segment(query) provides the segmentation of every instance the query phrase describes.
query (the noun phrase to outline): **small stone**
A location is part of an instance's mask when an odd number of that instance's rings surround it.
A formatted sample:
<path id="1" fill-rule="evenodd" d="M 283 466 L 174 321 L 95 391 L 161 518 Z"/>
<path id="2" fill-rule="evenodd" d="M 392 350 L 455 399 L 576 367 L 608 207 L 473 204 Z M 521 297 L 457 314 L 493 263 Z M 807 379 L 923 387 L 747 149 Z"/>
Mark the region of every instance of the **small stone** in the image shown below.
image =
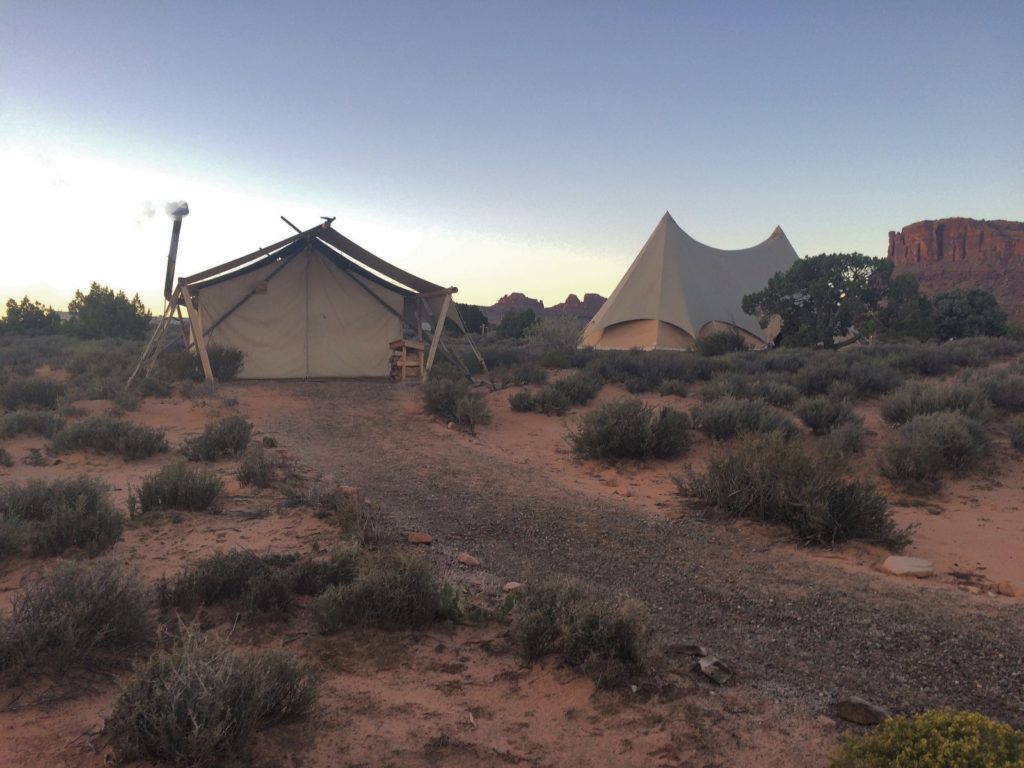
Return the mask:
<path id="1" fill-rule="evenodd" d="M 468 567 L 476 567 L 480 566 L 480 560 L 469 553 L 463 552 L 458 555 L 457 560 L 460 563 Z"/>
<path id="2" fill-rule="evenodd" d="M 445 427 L 449 430 L 454 430 L 455 426 L 455 422 L 448 422 Z"/>
<path id="3" fill-rule="evenodd" d="M 850 697 L 837 701 L 835 709 L 837 716 L 844 720 L 862 725 L 877 725 L 890 717 L 890 713 L 883 708 L 859 697 Z"/>
<path id="4" fill-rule="evenodd" d="M 432 543 L 432 537 L 430 534 L 423 532 L 409 532 L 407 535 L 407 541 L 411 544 L 415 544 L 428 545 Z"/>
<path id="5" fill-rule="evenodd" d="M 261 440 L 263 446 L 267 448 L 277 448 L 277 442 L 274 437 L 269 435 L 264 435 Z"/>
<path id="6" fill-rule="evenodd" d="M 995 591 L 1000 595 L 1011 597 L 1015 597 L 1019 592 L 1017 585 L 1010 581 L 1003 581 L 996 584 Z"/>
<path id="7" fill-rule="evenodd" d="M 724 685 L 731 680 L 733 676 L 733 672 L 726 664 L 716 657 L 712 656 L 704 656 L 697 661 L 697 668 L 707 677 L 719 685 Z"/>
<path id="8" fill-rule="evenodd" d="M 522 589 L 523 585 L 519 582 L 515 581 L 509 581 L 504 584 L 502 588 L 503 592 L 509 593 L 516 592 Z"/>
<path id="9" fill-rule="evenodd" d="M 926 578 L 934 575 L 934 566 L 931 561 L 920 558 L 892 555 L 883 562 L 882 569 L 897 576 L 912 576 L 918 578 Z"/>

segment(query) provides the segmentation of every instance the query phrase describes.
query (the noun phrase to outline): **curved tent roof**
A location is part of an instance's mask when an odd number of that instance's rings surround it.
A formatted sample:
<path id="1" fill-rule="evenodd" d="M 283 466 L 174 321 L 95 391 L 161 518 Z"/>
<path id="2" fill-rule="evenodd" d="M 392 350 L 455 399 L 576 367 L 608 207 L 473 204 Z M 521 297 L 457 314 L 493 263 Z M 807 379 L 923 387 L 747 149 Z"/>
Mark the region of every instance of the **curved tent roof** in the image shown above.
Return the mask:
<path id="1" fill-rule="evenodd" d="M 787 270 L 799 257 L 781 229 L 777 227 L 768 239 L 753 247 L 737 250 L 722 250 L 698 242 L 681 229 L 667 211 L 611 295 L 584 330 L 582 345 L 603 348 L 688 349 L 698 336 L 730 327 L 740 330 L 753 341 L 768 344 L 775 333 L 760 327 L 757 319 L 742 312 L 742 296 L 762 289 L 776 272 Z"/>

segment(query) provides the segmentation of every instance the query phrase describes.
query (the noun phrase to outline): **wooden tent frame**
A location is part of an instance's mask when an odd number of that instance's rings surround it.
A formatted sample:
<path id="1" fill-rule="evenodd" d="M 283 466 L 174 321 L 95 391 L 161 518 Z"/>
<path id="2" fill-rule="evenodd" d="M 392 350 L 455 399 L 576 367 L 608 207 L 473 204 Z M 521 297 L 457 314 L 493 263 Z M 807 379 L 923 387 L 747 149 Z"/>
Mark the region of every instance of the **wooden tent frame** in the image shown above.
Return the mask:
<path id="1" fill-rule="evenodd" d="M 329 219 L 309 230 L 299 231 L 295 235 L 241 257 L 186 277 L 179 278 L 160 319 L 126 385 L 130 385 L 140 373 L 146 378 L 151 374 L 164 347 L 164 337 L 175 315 L 181 325 L 186 350 L 197 349 L 205 380 L 216 381 L 209 359 L 206 337 L 259 291 L 256 287 L 204 330 L 199 308 L 201 287 L 224 280 L 265 264 L 281 262 L 263 281 L 264 285 L 281 272 L 294 256 L 311 249 L 328 259 L 338 268 L 349 272 L 354 282 L 422 340 L 424 331 L 422 321 L 414 326 L 369 288 L 367 281 L 416 299 L 416 317 L 422 318 L 421 310 L 426 308 L 436 319 L 432 331 L 428 332 L 430 344 L 422 378 L 427 379 L 439 349 L 465 370 L 465 365 L 441 342 L 448 315 L 466 336 L 473 353 L 485 371 L 488 367 L 471 338 L 452 298 L 458 289 L 454 287 L 444 288 L 402 270 L 381 259 L 334 230 Z M 185 337 L 182 306 L 190 323 L 190 337 Z"/>

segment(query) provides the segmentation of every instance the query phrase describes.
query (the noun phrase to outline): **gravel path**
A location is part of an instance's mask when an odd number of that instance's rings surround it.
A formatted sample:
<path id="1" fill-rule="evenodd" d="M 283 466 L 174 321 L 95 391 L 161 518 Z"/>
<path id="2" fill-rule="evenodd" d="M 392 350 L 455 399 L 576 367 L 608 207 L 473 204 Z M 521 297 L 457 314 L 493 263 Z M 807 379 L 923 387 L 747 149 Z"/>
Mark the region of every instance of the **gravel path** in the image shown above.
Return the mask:
<path id="1" fill-rule="evenodd" d="M 651 520 L 626 505 L 571 492 L 536 468 L 481 455 L 457 436 L 442 435 L 424 418 L 408 418 L 400 404 L 408 391 L 367 381 L 283 385 L 289 397 L 308 400 L 310 419 L 282 412 L 266 425 L 315 469 L 362 488 L 367 496 L 379 501 L 404 529 L 428 530 L 443 549 L 472 551 L 495 578 L 523 580 L 544 574 L 573 576 L 616 595 L 632 597 L 647 605 L 662 642 L 693 641 L 708 646 L 736 669 L 740 680 L 772 699 L 809 712 L 824 710 L 839 694 L 861 695 L 902 712 L 943 705 L 976 710 L 1024 727 L 1024 608 L 1007 602 L 988 604 L 955 591 L 842 571 L 823 564 L 794 560 L 755 536 L 741 536 L 721 525 L 686 516 L 675 522 Z"/>

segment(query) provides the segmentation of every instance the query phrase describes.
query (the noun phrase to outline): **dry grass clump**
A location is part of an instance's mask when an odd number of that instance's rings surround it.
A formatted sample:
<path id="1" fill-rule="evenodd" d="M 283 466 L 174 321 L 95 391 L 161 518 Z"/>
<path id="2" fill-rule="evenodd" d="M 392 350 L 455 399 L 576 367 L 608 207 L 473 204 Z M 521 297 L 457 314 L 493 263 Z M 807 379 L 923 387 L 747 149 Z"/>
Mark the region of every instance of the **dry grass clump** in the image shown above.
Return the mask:
<path id="1" fill-rule="evenodd" d="M 80 550 L 92 557 L 110 548 L 120 537 L 123 527 L 123 518 L 111 505 L 105 484 L 93 477 L 81 476 L 76 478 L 52 480 L 32 479 L 23 485 L 14 483 L 0 487 L 0 527 L 2 531 L 0 549 L 8 553 L 21 550 L 27 545 L 30 553 L 36 556 L 54 556 L 71 549 Z"/>
<path id="2" fill-rule="evenodd" d="M 849 739 L 837 750 L 829 764 L 829 768 L 870 768 L 886 766 L 906 766 L 910 768 L 969 768 L 1013 768 L 1024 765 L 1024 733 L 976 713 L 947 710 L 931 710 L 909 718 L 901 716 L 890 718 L 876 729 Z"/>
<path id="3" fill-rule="evenodd" d="M 694 426 L 715 440 L 725 440 L 747 432 L 778 432 L 788 437 L 793 437 L 799 432 L 795 423 L 785 415 L 772 409 L 762 402 L 725 396 L 696 408 L 692 412 Z"/>
<path id="4" fill-rule="evenodd" d="M 651 634 L 644 618 L 635 605 L 615 606 L 601 601 L 571 581 L 531 585 L 525 591 L 521 602 L 516 608 L 517 617 L 512 633 L 523 657 L 529 662 L 554 653 L 563 663 L 590 675 L 600 688 L 614 687 L 646 672 Z"/>
<path id="5" fill-rule="evenodd" d="M 880 359 L 871 359 L 864 355 L 859 355 L 853 352 L 822 352 L 810 358 L 808 362 L 793 375 L 793 384 L 806 396 L 827 394 L 832 386 L 838 382 L 848 387 L 858 397 L 870 397 L 880 395 L 893 389 L 901 383 L 903 377 L 892 366 Z"/>
<path id="6" fill-rule="evenodd" d="M 840 425 L 856 420 L 857 417 L 848 401 L 836 400 L 823 396 L 816 396 L 799 401 L 794 409 L 795 414 L 811 429 L 814 434 L 821 435 L 828 433 Z"/>
<path id="7" fill-rule="evenodd" d="M 989 398 L 984 386 L 975 382 L 951 381 L 947 382 L 909 382 L 881 399 L 879 406 L 882 417 L 887 421 L 894 424 L 902 424 L 919 415 L 951 411 L 959 412 L 968 417 L 981 420 L 987 418 L 990 409 Z"/>
<path id="8" fill-rule="evenodd" d="M 152 637 L 152 625 L 147 611 L 148 599 L 144 584 L 136 573 L 115 560 L 103 560 L 90 563 L 58 562 L 52 570 L 23 587 L 15 594 L 9 616 L 0 616 L 0 681 L 10 683 L 30 668 L 39 668 L 51 672 L 62 672 L 73 666 L 85 666 L 95 662 L 98 656 L 107 652 L 130 649 L 146 644 Z M 116 658 L 107 654 L 108 661 Z"/>
<path id="9" fill-rule="evenodd" d="M 473 433 L 478 425 L 489 423 L 491 416 L 482 394 L 471 391 L 471 383 L 463 378 L 446 377 L 434 374 L 423 386 L 424 403 L 428 412 L 439 416 Z"/>
<path id="10" fill-rule="evenodd" d="M 243 452 L 249 444 L 253 425 L 240 415 L 231 415 L 218 420 L 208 422 L 199 436 L 185 441 L 182 452 L 189 460 L 211 462 L 225 456 L 234 456 Z"/>
<path id="11" fill-rule="evenodd" d="M 989 399 L 995 407 L 1008 411 L 1017 412 L 1024 412 L 1024 375 L 1004 371 L 998 374 L 987 376 L 981 380 L 981 385 L 984 389 Z"/>
<path id="12" fill-rule="evenodd" d="M 157 510 L 175 510 L 198 511 L 208 510 L 219 511 L 217 503 L 224 484 L 215 472 L 204 469 L 196 469 L 181 460 L 164 466 L 156 473 L 145 478 L 135 497 L 135 502 L 140 512 L 145 513 Z"/>
<path id="13" fill-rule="evenodd" d="M 146 458 L 159 452 L 165 452 L 170 448 L 162 431 L 120 420 L 109 416 L 94 416 L 70 423 L 54 435 L 51 446 L 55 452 L 65 452 L 79 450 L 90 450 L 100 453 L 120 455 L 129 461 Z"/>
<path id="14" fill-rule="evenodd" d="M 399 629 L 420 627 L 433 621 L 443 614 L 443 588 L 430 566 L 425 560 L 409 556 L 379 555 L 366 558 L 352 583 L 330 587 L 314 603 L 313 616 L 321 632 L 330 633 L 349 626 L 373 626 L 384 629 Z"/>
<path id="15" fill-rule="evenodd" d="M 862 453 L 865 448 L 865 442 L 866 432 L 863 421 L 858 417 L 840 424 L 829 431 L 823 440 L 825 451 L 840 457 L 844 457 Z"/>
<path id="16" fill-rule="evenodd" d="M 878 464 L 882 475 L 906 490 L 930 493 L 940 489 L 943 474 L 965 472 L 977 465 L 987 452 L 989 444 L 978 423 L 959 413 L 947 411 L 916 416 L 907 421 L 884 446 L 878 457 Z"/>
<path id="17" fill-rule="evenodd" d="M 886 500 L 871 483 L 843 479 L 834 461 L 826 456 L 809 456 L 782 435 L 775 434 L 752 435 L 713 456 L 705 472 L 677 482 L 681 495 L 695 498 L 729 515 L 786 525 L 805 543 L 826 546 L 852 539 L 882 544 L 898 551 L 910 543 L 910 530 L 896 527 Z"/>
<path id="18" fill-rule="evenodd" d="M 1018 451 L 1024 452 L 1024 416 L 1014 416 L 1007 420 L 1007 428 L 1011 446 Z"/>
<path id="19" fill-rule="evenodd" d="M 237 472 L 237 478 L 241 485 L 263 488 L 271 486 L 276 480 L 280 461 L 266 452 L 263 446 L 258 444 L 252 444 L 246 450 Z"/>
<path id="20" fill-rule="evenodd" d="M 338 526 L 345 535 L 364 545 L 376 545 L 388 540 L 393 533 L 391 525 L 379 506 L 364 499 L 357 489 L 342 487 L 327 491 L 315 484 L 307 493 L 291 500 L 293 503 L 308 504 L 313 507 L 317 516 Z"/>
<path id="21" fill-rule="evenodd" d="M 656 391 L 663 381 L 673 380 L 692 384 L 697 381 L 706 381 L 715 373 L 727 368 L 721 358 L 709 358 L 687 352 L 658 350 L 646 351 L 632 350 L 628 351 L 612 351 L 593 353 L 587 356 L 587 373 L 607 382 L 623 383 L 631 393 Z"/>
<path id="22" fill-rule="evenodd" d="M 661 382 L 657 389 L 658 394 L 665 396 L 672 396 L 684 398 L 689 394 L 689 385 L 685 382 L 680 380 L 670 379 Z"/>
<path id="23" fill-rule="evenodd" d="M 0 387 L 0 404 L 5 410 L 12 411 L 29 408 L 42 409 L 52 409 L 56 408 L 60 399 L 64 396 L 66 389 L 64 385 L 53 380 L 31 378 L 13 380 Z"/>
<path id="24" fill-rule="evenodd" d="M 56 414 L 48 411 L 32 410 L 18 410 L 3 415 L 0 419 L 0 438 L 9 438 L 24 434 L 51 437 L 62 427 L 64 421 Z"/>
<path id="25" fill-rule="evenodd" d="M 583 457 L 599 459 L 621 459 L 672 458 L 685 452 L 692 443 L 691 424 L 687 414 L 670 407 L 653 408 L 636 399 L 623 399 L 603 406 L 585 415 L 575 431 L 570 431 L 568 438 L 575 453 Z"/>
<path id="26" fill-rule="evenodd" d="M 225 643 L 190 630 L 177 645 L 164 649 L 137 668 L 119 695 L 105 729 L 120 761 L 142 760 L 198 768 L 223 765 L 230 760 L 244 756 L 257 731 L 282 721 L 306 715 L 316 703 L 319 689 L 318 675 L 283 650 L 237 655 Z"/>
<path id="27" fill-rule="evenodd" d="M 734 331 L 723 331 L 697 337 L 693 350 L 705 357 L 716 357 L 735 352 L 741 352 L 747 350 L 747 345 L 742 335 Z"/>

